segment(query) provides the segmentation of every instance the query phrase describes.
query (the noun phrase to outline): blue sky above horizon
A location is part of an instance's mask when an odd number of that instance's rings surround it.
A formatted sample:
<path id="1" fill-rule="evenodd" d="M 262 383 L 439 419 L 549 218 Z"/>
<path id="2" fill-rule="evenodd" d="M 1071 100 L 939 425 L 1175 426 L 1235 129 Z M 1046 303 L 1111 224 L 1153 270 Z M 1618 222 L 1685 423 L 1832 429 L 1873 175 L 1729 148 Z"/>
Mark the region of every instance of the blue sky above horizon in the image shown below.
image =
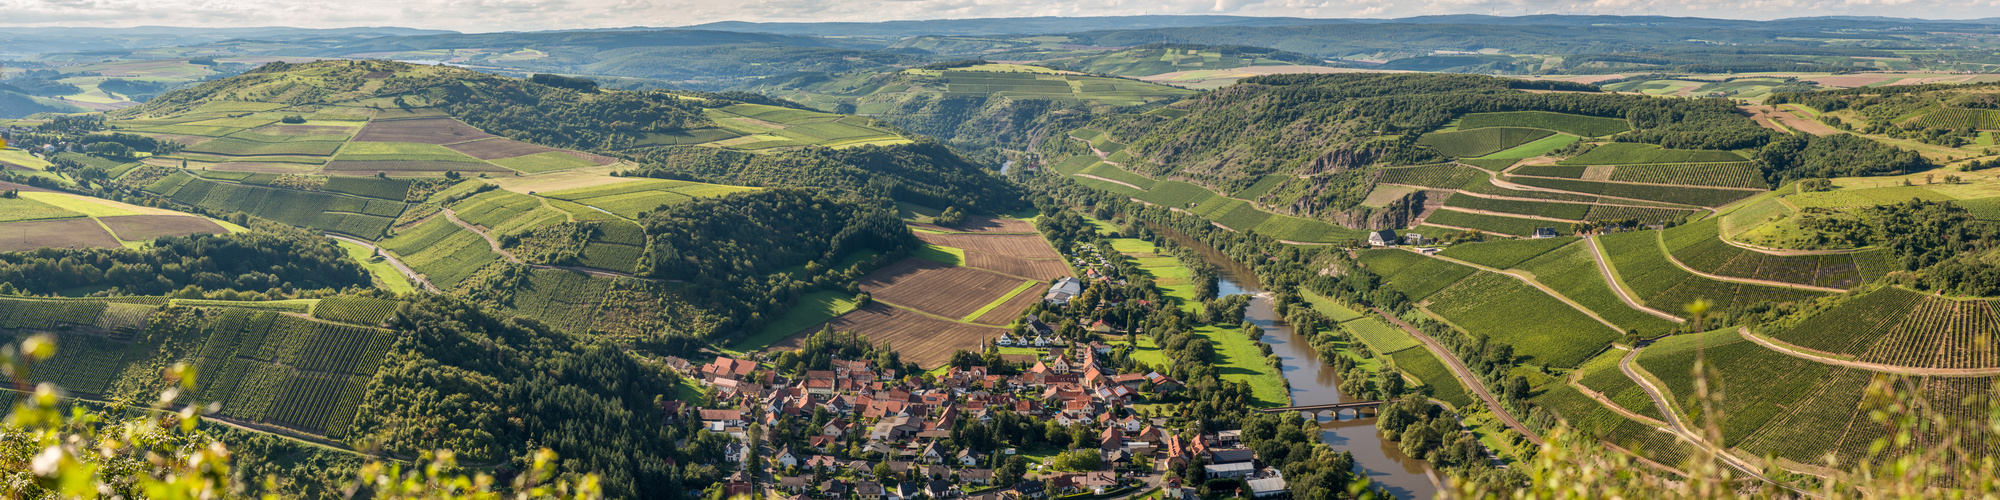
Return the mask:
<path id="1" fill-rule="evenodd" d="M 282 26 L 317 28 L 388 26 L 479 32 L 653 26 L 681 26 L 721 21 L 786 22 L 902 20 L 1046 16 L 1094 16 L 1203 14 L 1329 18 L 1387 18 L 1448 14 L 1528 15 L 1543 14 L 1600 15 L 1656 15 L 1760 20 L 1812 16 L 1874 16 L 1956 19 L 2000 17 L 2000 0 L 1687 0 L 1672 2 L 1626 0 L 851 0 L 346 0 L 338 2 L 298 0 L 0 0 L 0 26 L 103 27 L 156 26 L 215 27 Z"/>

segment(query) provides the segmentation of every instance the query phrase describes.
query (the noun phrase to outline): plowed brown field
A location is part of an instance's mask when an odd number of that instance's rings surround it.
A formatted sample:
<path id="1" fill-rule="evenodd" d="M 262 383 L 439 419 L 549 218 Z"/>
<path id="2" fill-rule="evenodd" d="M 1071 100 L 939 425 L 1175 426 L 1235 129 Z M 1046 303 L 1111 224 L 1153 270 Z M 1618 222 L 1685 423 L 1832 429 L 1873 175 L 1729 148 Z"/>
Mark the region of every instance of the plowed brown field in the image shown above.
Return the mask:
<path id="1" fill-rule="evenodd" d="M 370 121 L 352 140 L 358 142 L 406 142 L 432 144 L 447 144 L 495 137 L 453 118 L 426 118 L 422 119 L 386 120 Z"/>
<path id="2" fill-rule="evenodd" d="M 774 348 L 796 348 L 803 338 L 829 325 L 836 330 L 863 333 L 873 342 L 889 342 L 905 361 L 913 362 L 925 367 L 934 367 L 944 364 L 955 350 L 976 350 L 984 339 L 996 338 L 1005 332 L 1005 328 L 980 326 L 942 320 L 880 303 L 876 303 L 833 320 L 808 328 L 774 344 Z"/>
<path id="3" fill-rule="evenodd" d="M 913 226 L 936 231 L 978 233 L 1036 233 L 1034 226 L 1027 221 L 1014 219 L 999 219 L 988 217 L 970 216 L 962 225 L 955 227 L 946 227 L 930 224 L 912 224 Z"/>
<path id="4" fill-rule="evenodd" d="M 23 251 L 46 247 L 53 248 L 120 248 L 121 244 L 95 220 L 88 218 L 27 221 L 0 224 L 0 251 Z"/>
<path id="5" fill-rule="evenodd" d="M 966 252 L 966 266 L 989 270 L 1004 274 L 1042 281 L 1050 281 L 1070 274 L 1067 266 L 1059 259 L 1023 259 L 990 253 L 976 252 Z"/>
<path id="6" fill-rule="evenodd" d="M 956 267 L 912 257 L 862 277 L 859 282 L 860 288 L 875 299 L 948 318 L 961 318 L 998 299 L 1022 283 L 1019 279 L 969 268 Z"/>

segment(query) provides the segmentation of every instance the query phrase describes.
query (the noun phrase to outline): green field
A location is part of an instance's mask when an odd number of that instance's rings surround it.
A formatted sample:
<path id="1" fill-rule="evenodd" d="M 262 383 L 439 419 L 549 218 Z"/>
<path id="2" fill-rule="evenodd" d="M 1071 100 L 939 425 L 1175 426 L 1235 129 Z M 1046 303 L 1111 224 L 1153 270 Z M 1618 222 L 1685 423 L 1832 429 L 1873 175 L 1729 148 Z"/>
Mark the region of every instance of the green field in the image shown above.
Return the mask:
<path id="1" fill-rule="evenodd" d="M 1743 162 L 1747 159 L 1736 153 L 1727 151 L 1668 149 L 1648 144 L 1614 142 L 1596 146 L 1583 154 L 1560 162 L 1567 165 L 1626 165 L 1630 164 Z"/>
<path id="2" fill-rule="evenodd" d="M 1572 367 L 1581 363 L 1592 353 L 1619 338 L 1620 334 L 1543 292 L 1512 277 L 1490 272 L 1479 272 L 1439 292 L 1431 298 L 1430 310 L 1469 332 L 1513 345 L 1516 353 L 1529 363 L 1557 367 Z M 1521 314 L 1520 311 L 1535 311 L 1535 314 Z"/>
<path id="3" fill-rule="evenodd" d="M 556 191 L 537 194 L 544 197 L 572 202 L 604 210 L 626 218 L 637 219 L 641 213 L 653 210 L 663 206 L 675 205 L 695 198 L 724 196 L 732 193 L 753 190 L 757 188 L 742 187 L 673 180 L 645 179 L 598 186 Z"/>
<path id="4" fill-rule="evenodd" d="M 756 333 L 731 344 L 730 349 L 740 352 L 753 352 L 760 351 L 772 344 L 812 326 L 838 317 L 854 310 L 858 306 L 854 296 L 841 291 L 825 290 L 800 296 L 797 304 L 788 310 L 776 320 L 769 323 Z"/>
<path id="5" fill-rule="evenodd" d="M 375 252 L 360 245 L 343 241 L 336 241 L 348 254 L 352 258 L 361 263 L 384 289 L 397 293 L 402 293 L 415 291 L 415 287 L 408 278 L 392 265 L 384 260 L 374 260 Z"/>
<path id="6" fill-rule="evenodd" d="M 1566 134 L 1557 134 L 1480 157 L 1479 159 L 1493 160 L 1521 159 L 1542 156 L 1570 145 L 1579 140 L 1577 136 Z"/>
<path id="7" fill-rule="evenodd" d="M 1450 404 L 1457 408 L 1464 408 L 1473 402 L 1473 398 L 1468 394 L 1463 385 L 1451 374 L 1450 370 L 1427 349 L 1419 347 L 1413 347 L 1396 352 L 1390 355 L 1397 367 L 1422 381 L 1423 385 L 1431 389 L 1432 397 Z"/>
<path id="8" fill-rule="evenodd" d="M 1420 302 L 1460 280 L 1477 272 L 1474 268 L 1424 256 L 1414 252 L 1386 249 L 1363 251 L 1358 260 L 1372 272 L 1382 276 L 1388 287 L 1403 293 L 1411 301 Z"/>
<path id="9" fill-rule="evenodd" d="M 1626 120 L 1619 118 L 1608 118 L 1538 111 L 1520 111 L 1512 112 L 1472 113 L 1461 118 L 1457 127 L 1462 130 L 1492 127 L 1523 127 L 1544 129 L 1587 137 L 1600 137 L 1627 131 L 1632 129 Z"/>
<path id="10" fill-rule="evenodd" d="M 1784 197 L 1786 201 L 1800 207 L 1837 208 L 1854 208 L 1899 203 L 1915 199 L 1930 201 L 1949 201 L 1955 198 L 1920 186 L 1892 186 L 1876 188 L 1856 189 L 1838 189 L 1831 191 L 1796 194 Z"/>

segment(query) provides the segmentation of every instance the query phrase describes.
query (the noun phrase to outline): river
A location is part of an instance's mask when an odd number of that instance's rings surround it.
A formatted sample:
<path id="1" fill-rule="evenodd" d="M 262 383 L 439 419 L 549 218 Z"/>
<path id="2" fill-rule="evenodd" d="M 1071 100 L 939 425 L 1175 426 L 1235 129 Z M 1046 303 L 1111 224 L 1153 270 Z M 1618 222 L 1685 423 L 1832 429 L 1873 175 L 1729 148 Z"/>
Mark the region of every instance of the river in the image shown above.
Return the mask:
<path id="1" fill-rule="evenodd" d="M 1169 228 L 1148 224 L 1152 229 L 1181 245 L 1195 249 L 1220 270 L 1219 295 L 1250 294 L 1252 298 L 1246 317 L 1266 332 L 1263 339 L 1283 361 L 1283 373 L 1291 387 L 1290 396 L 1294 405 L 1341 403 L 1348 400 L 1339 391 L 1339 374 L 1330 366 L 1319 361 L 1319 353 L 1276 314 L 1272 306 L 1272 295 L 1264 290 L 1252 270 L 1217 250 Z M 1320 417 L 1321 439 L 1335 449 L 1352 453 L 1356 462 L 1356 474 L 1362 474 L 1400 499 L 1428 499 L 1434 497 L 1438 489 L 1432 479 L 1433 473 L 1427 463 L 1403 454 L 1395 443 L 1379 438 L 1372 411 L 1365 416 Z"/>

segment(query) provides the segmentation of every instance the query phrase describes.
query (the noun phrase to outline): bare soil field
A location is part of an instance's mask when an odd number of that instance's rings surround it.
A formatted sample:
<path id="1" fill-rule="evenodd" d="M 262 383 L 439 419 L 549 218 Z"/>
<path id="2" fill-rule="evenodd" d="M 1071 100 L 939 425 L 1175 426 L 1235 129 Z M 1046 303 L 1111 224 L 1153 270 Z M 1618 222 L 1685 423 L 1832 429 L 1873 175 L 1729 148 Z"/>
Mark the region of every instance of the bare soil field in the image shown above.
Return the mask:
<path id="1" fill-rule="evenodd" d="M 948 318 L 961 318 L 998 299 L 1022 283 L 1019 279 L 979 270 L 952 266 L 918 258 L 909 258 L 862 277 L 859 281 L 859 287 L 875 299 Z"/>
<path id="2" fill-rule="evenodd" d="M 1004 328 L 979 326 L 942 320 L 914 312 L 876 303 L 822 324 L 812 326 L 774 344 L 773 348 L 797 348 L 800 341 L 828 325 L 838 331 L 851 331 L 864 334 L 873 342 L 888 341 L 904 360 L 926 367 L 940 366 L 949 360 L 950 355 L 957 350 L 976 350 L 984 339 L 996 338 L 1006 332 Z"/>
<path id="3" fill-rule="evenodd" d="M 337 161 L 328 162 L 323 170 L 329 174 L 364 175 L 372 175 L 377 172 L 394 173 L 416 173 L 431 172 L 440 173 L 448 171 L 465 172 L 512 172 L 508 170 L 488 163 L 476 163 L 429 161 Z"/>
<path id="4" fill-rule="evenodd" d="M 209 220 L 200 217 L 169 215 L 132 215 L 122 216 L 101 217 L 100 220 L 114 232 L 118 238 L 128 241 L 140 241 L 169 236 L 184 236 L 194 234 L 224 234 L 228 231 Z"/>
<path id="5" fill-rule="evenodd" d="M 490 138 L 444 145 L 445 147 L 482 160 L 489 160 L 510 158 L 560 150 L 543 146 L 498 137 Z"/>
<path id="6" fill-rule="evenodd" d="M 1061 259 L 1025 259 L 984 252 L 966 252 L 966 266 L 988 270 L 1004 274 L 1037 280 L 1048 281 L 1061 277 L 1070 275 L 1069 269 Z"/>
<path id="7" fill-rule="evenodd" d="M 122 244 L 94 220 L 87 218 L 29 221 L 0 224 L 0 251 L 23 251 L 46 247 L 61 248 L 120 248 Z"/>
<path id="8" fill-rule="evenodd" d="M 1037 233 L 1032 223 L 1023 220 L 1011 219 L 1001 219 L 974 216 L 976 217 L 968 217 L 964 223 L 957 227 L 945 227 L 932 224 L 911 224 L 912 226 L 935 231 L 978 233 Z"/>
<path id="9" fill-rule="evenodd" d="M 601 165 L 608 165 L 617 162 L 616 158 L 584 152 L 568 150 L 560 150 L 565 154 L 582 160 L 587 161 Z"/>
<path id="10" fill-rule="evenodd" d="M 352 140 L 358 142 L 408 142 L 440 145 L 495 137 L 452 118 L 424 118 L 403 120 L 378 120 L 369 122 Z"/>
<path id="11" fill-rule="evenodd" d="M 936 245 L 957 248 L 972 252 L 989 252 L 1002 255 L 1028 259 L 1058 259 L 1062 257 L 1049 244 L 1036 234 L 1015 235 L 974 235 L 917 233 L 922 241 Z"/>
<path id="12" fill-rule="evenodd" d="M 4 181 L 0 181 L 0 191 L 36 192 L 58 192 L 53 190 Z"/>
<path id="13" fill-rule="evenodd" d="M 634 178 L 614 177 L 601 169 L 583 168 L 529 176 L 511 177 L 499 177 L 488 181 L 503 189 L 524 194 L 535 192 L 551 192 L 563 190 L 631 182 Z"/>
<path id="14" fill-rule="evenodd" d="M 979 323 L 1000 326 L 1008 325 L 1022 315 L 1030 306 L 1044 298 L 1048 290 L 1049 286 L 1045 284 L 1038 284 L 1007 301 L 977 318 L 973 321 Z"/>

